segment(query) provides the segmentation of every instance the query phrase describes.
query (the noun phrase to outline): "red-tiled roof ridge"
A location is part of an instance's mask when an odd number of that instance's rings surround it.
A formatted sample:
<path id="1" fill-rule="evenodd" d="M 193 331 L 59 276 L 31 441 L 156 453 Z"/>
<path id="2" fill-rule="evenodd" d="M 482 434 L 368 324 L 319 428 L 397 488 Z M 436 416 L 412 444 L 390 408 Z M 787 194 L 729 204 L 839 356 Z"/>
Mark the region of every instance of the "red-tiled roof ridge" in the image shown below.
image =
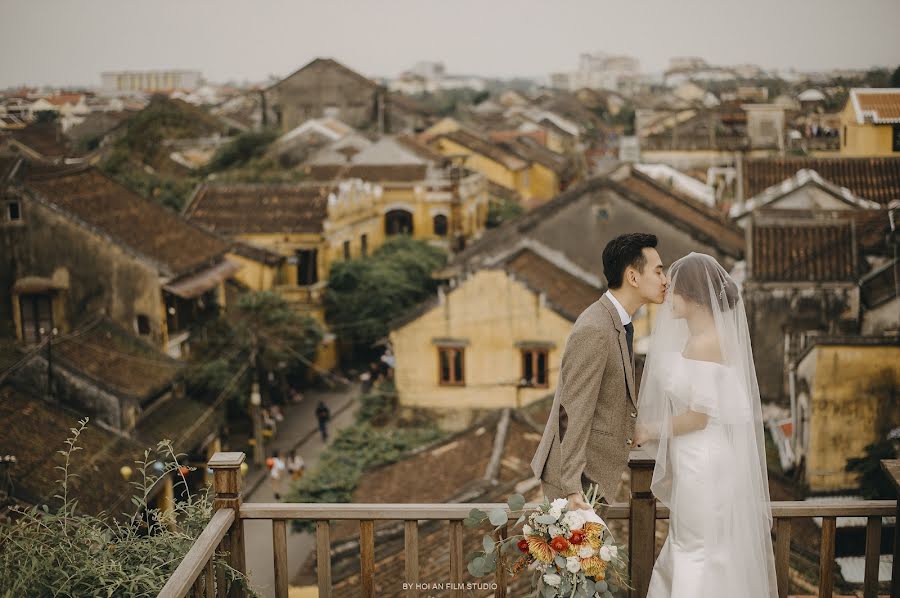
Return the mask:
<path id="1" fill-rule="evenodd" d="M 608 178 L 608 184 L 625 197 L 630 198 L 645 207 L 649 204 L 667 214 L 674 225 L 686 230 L 692 237 L 705 239 L 733 257 L 741 257 L 745 249 L 745 233 L 723 214 L 701 202 L 665 187 L 650 177 L 630 167 L 618 171 Z"/>
<path id="2" fill-rule="evenodd" d="M 809 185 L 814 185 L 847 204 L 857 208 L 868 209 L 878 209 L 882 207 L 879 203 L 857 196 L 850 190 L 835 184 L 822 177 L 816 170 L 803 168 L 799 170 L 792 176 L 777 184 L 773 185 L 742 203 L 734 205 L 730 212 L 730 216 L 735 220 L 743 218 L 756 209 L 764 207 L 774 202 L 788 194 Z"/>
<path id="3" fill-rule="evenodd" d="M 857 124 L 864 124 L 868 118 L 875 124 L 891 124 L 900 123 L 900 88 L 852 88 L 850 92 L 849 100 L 854 108 Z"/>
<path id="4" fill-rule="evenodd" d="M 524 159 L 520 156 L 501 146 L 460 129 L 460 130 L 444 133 L 432 138 L 432 142 L 445 138 L 451 141 L 469 148 L 501 164 L 505 167 L 511 170 L 521 170 L 528 167 L 528 160 Z"/>
<path id="5" fill-rule="evenodd" d="M 745 160 L 741 163 L 743 198 L 751 198 L 769 187 L 776 185 L 793 176 L 801 169 L 815 170 L 822 178 L 840 187 L 849 189 L 855 196 L 876 202 L 884 206 L 888 205 L 891 200 L 900 199 L 900 157 L 798 157 L 782 158 L 754 158 Z"/>

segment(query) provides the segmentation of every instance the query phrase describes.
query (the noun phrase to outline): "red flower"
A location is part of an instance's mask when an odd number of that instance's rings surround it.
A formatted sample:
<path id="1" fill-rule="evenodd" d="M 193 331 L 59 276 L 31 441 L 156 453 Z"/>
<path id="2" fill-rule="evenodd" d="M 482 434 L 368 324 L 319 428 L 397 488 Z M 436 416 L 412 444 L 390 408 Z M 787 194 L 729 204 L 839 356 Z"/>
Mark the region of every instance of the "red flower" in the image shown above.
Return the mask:
<path id="1" fill-rule="evenodd" d="M 550 545 L 553 550 L 557 552 L 564 552 L 568 550 L 570 546 L 569 542 L 565 538 L 558 536 L 551 540 Z"/>
<path id="2" fill-rule="evenodd" d="M 525 553 L 529 553 L 529 548 L 527 540 L 523 538 L 523 539 L 518 542 L 517 545 L 521 552 Z"/>
<path id="3" fill-rule="evenodd" d="M 569 540 L 572 544 L 579 545 L 584 541 L 584 533 L 579 530 L 572 530 Z"/>

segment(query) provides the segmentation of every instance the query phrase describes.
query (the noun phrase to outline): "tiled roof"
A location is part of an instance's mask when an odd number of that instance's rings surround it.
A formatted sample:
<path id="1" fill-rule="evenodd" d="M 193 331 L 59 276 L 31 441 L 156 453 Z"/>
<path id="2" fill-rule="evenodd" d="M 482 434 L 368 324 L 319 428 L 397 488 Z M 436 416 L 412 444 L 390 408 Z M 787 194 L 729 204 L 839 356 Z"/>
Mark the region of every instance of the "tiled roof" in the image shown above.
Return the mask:
<path id="1" fill-rule="evenodd" d="M 223 256 L 229 247 L 223 241 L 193 225 L 155 201 L 145 199 L 92 167 L 84 167 L 39 175 L 32 172 L 25 182 L 32 194 L 85 225 L 105 235 L 116 243 L 153 262 L 165 275 L 173 276 L 190 272 L 210 264 Z"/>
<path id="2" fill-rule="evenodd" d="M 691 236 L 707 240 L 720 248 L 726 253 L 734 257 L 742 256 L 745 248 L 745 237 L 743 231 L 729 221 L 723 214 L 699 201 L 666 188 L 637 170 L 631 169 L 629 175 L 622 179 L 612 182 L 613 187 L 622 190 L 627 197 L 658 214 L 662 212 L 676 225 L 687 229 Z"/>
<path id="3" fill-rule="evenodd" d="M 900 89 L 851 89 L 850 100 L 856 113 L 857 122 L 861 124 L 868 120 L 876 124 L 883 124 L 900 123 Z"/>
<path id="4" fill-rule="evenodd" d="M 21 158 L 14 155 L 0 155 L 0 183 L 4 183 L 13 173 L 17 166 L 20 162 Z"/>
<path id="5" fill-rule="evenodd" d="M 66 448 L 65 440 L 71 436 L 70 429 L 77 427 L 82 416 L 57 403 L 50 403 L 10 384 L 0 385 L 0 453 L 16 455 L 18 464 L 12 469 L 13 496 L 30 504 L 59 505 L 59 500 L 52 497 L 61 491 L 56 481 L 61 478 L 61 472 L 55 468 L 64 464 L 64 457 L 57 452 Z M 128 499 L 133 495 L 134 488 L 121 477 L 119 470 L 124 464 L 136 469 L 134 461 L 143 457 L 143 446 L 124 436 L 120 436 L 90 422 L 79 438 L 78 445 L 84 449 L 74 453 L 70 466 L 70 474 L 78 475 L 69 479 L 69 499 L 78 498 L 78 512 L 95 514 L 105 511 L 114 516 L 133 508 Z"/>
<path id="6" fill-rule="evenodd" d="M 545 293 L 547 300 L 553 308 L 572 322 L 590 305 L 600 298 L 602 290 L 567 272 L 531 250 L 526 249 L 520 252 L 506 263 L 506 269 L 534 290 Z"/>
<path id="7" fill-rule="evenodd" d="M 814 218 L 803 219 L 783 217 L 753 221 L 751 233 L 751 268 L 748 278 L 757 282 L 848 282 L 857 280 L 858 276 L 852 222 L 848 219 L 841 220 Z"/>
<path id="8" fill-rule="evenodd" d="M 327 215 L 327 199 L 330 187 L 304 184 L 204 184 L 198 191 L 184 213 L 190 221 L 224 234 L 274 233 L 320 233 Z"/>
<path id="9" fill-rule="evenodd" d="M 520 156 L 526 160 L 538 163 L 553 171 L 559 175 L 565 175 L 569 169 L 569 162 L 566 157 L 543 146 L 531 137 L 523 137 L 499 143 L 502 147 Z"/>
<path id="10" fill-rule="evenodd" d="M 898 265 L 895 259 L 881 267 L 874 270 L 863 277 L 860 287 L 861 297 L 863 304 L 870 309 L 877 307 L 897 296 L 897 287 Z"/>
<path id="11" fill-rule="evenodd" d="M 742 165 L 743 190 L 744 198 L 750 198 L 757 195 L 766 189 L 795 176 L 800 169 L 814 170 L 823 178 L 840 187 L 845 187 L 856 196 L 873 201 L 885 206 L 892 200 L 900 198 L 900 157 L 878 157 L 874 158 L 762 158 L 745 160 Z"/>
<path id="12" fill-rule="evenodd" d="M 235 241 L 232 247 L 233 253 L 242 257 L 267 265 L 278 265 L 284 261 L 286 257 L 268 249 L 251 243 L 240 241 Z"/>
<path id="13" fill-rule="evenodd" d="M 121 397 L 129 397 L 142 401 L 151 399 L 172 385 L 184 365 L 104 318 L 80 331 L 53 342 L 53 356 L 61 365 L 90 380 L 105 390 Z"/>
<path id="14" fill-rule="evenodd" d="M 60 95 L 51 96 L 44 99 L 48 102 L 56 106 L 62 106 L 67 103 L 72 104 L 77 104 L 82 97 L 82 94 L 58 94 Z"/>
<path id="15" fill-rule="evenodd" d="M 188 453 L 201 447 L 205 440 L 217 433 L 224 421 L 224 412 L 222 408 L 211 410 L 210 405 L 184 397 L 173 397 L 158 405 L 154 405 L 151 411 L 143 416 L 134 432 L 146 446 L 154 446 L 162 440 L 171 440 L 176 451 Z"/>
<path id="16" fill-rule="evenodd" d="M 69 146 L 69 141 L 63 133 L 58 123 L 54 122 L 34 122 L 22 129 L 14 130 L 9 133 L 10 137 L 20 144 L 35 152 L 45 159 L 56 159 L 74 155 Z"/>
<path id="17" fill-rule="evenodd" d="M 538 431 L 513 416 L 503 446 L 497 485 L 493 486 L 482 479 L 489 461 L 497 429 L 496 419 L 477 425 L 429 450 L 412 456 L 408 459 L 368 473 L 357 488 L 358 499 L 368 502 L 449 502 L 466 486 L 471 490 L 467 500 L 478 502 L 505 502 L 517 483 L 533 478 L 529 464 L 540 438 Z M 448 527 L 446 521 L 419 526 L 419 570 L 421 581 L 445 581 L 449 579 Z M 376 542 L 375 586 L 378 597 L 400 597 L 405 595 L 401 582 L 404 576 L 404 560 L 402 533 L 399 537 L 380 536 Z M 335 598 L 358 596 L 360 589 L 358 553 L 353 554 L 351 550 L 334 556 L 332 566 Z M 477 549 L 486 530 L 465 528 L 463 535 L 464 554 Z M 314 557 L 310 557 L 301 572 L 300 581 L 314 583 Z M 341 538 L 351 542 L 358 537 L 358 526 L 348 525 L 333 546 L 340 543 Z M 428 596 L 450 596 L 451 592 L 429 591 Z M 464 572 L 464 582 L 480 581 Z M 390 527 L 389 523 L 375 528 L 383 531 Z"/>
<path id="18" fill-rule="evenodd" d="M 528 162 L 497 145 L 471 134 L 460 130 L 443 134 L 436 137 L 431 143 L 440 143 L 440 139 L 446 139 L 463 146 L 477 153 L 487 157 L 511 170 L 520 170 L 528 167 Z"/>

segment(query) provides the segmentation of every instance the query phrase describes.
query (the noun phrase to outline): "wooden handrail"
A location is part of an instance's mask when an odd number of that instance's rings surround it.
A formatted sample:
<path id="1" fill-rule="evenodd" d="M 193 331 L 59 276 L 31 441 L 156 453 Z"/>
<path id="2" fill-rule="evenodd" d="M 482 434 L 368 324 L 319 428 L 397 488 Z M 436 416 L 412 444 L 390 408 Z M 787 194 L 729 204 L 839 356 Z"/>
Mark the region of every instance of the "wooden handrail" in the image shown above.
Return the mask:
<path id="1" fill-rule="evenodd" d="M 166 583 L 157 598 L 182 598 L 187 595 L 198 578 L 214 555 L 215 551 L 235 520 L 235 513 L 233 509 L 220 509 L 213 516 L 173 574 Z"/>

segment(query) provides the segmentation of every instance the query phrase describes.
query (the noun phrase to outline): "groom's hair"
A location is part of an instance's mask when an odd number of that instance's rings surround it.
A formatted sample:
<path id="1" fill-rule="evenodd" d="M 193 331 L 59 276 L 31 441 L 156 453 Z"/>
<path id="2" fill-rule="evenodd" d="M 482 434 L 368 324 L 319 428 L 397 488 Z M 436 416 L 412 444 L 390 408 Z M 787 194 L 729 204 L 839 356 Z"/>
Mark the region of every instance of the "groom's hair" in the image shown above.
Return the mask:
<path id="1" fill-rule="evenodd" d="M 624 272 L 630 265 L 642 273 L 647 261 L 642 253 L 643 248 L 655 248 L 658 242 L 656 235 L 643 233 L 630 233 L 621 235 L 609 242 L 604 249 L 602 257 L 604 272 L 609 288 L 614 289 L 620 288 L 623 283 Z"/>

